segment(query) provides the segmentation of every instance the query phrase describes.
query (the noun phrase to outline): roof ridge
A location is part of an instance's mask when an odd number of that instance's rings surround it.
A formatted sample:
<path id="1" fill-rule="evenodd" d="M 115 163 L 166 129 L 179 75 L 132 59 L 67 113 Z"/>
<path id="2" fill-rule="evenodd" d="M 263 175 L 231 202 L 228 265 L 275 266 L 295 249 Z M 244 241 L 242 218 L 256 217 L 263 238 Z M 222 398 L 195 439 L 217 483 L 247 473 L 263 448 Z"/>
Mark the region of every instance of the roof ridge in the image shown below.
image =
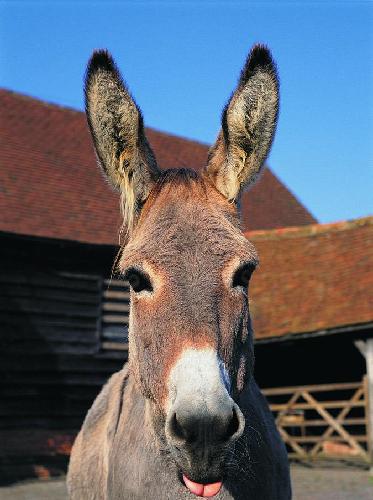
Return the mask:
<path id="1" fill-rule="evenodd" d="M 48 101 L 32 95 L 12 90 L 4 87 L 0 87 L 0 93 L 11 95 L 18 99 L 34 102 L 43 106 L 57 109 L 75 114 L 83 115 L 85 114 L 84 110 L 51 101 Z M 146 126 L 145 128 L 152 133 L 158 134 L 163 136 L 168 137 L 179 139 L 193 144 L 198 145 L 209 148 L 210 144 L 194 139 L 172 133 L 173 132 L 163 131 L 151 126 Z"/>
<path id="2" fill-rule="evenodd" d="M 0 87 L 0 94 L 3 93 L 11 95 L 18 99 L 20 99 L 35 102 L 46 107 L 56 108 L 76 114 L 84 114 L 83 110 L 80 110 L 71 106 L 65 105 L 50 101 L 48 101 L 32 95 L 16 91 L 4 87 Z"/>
<path id="3" fill-rule="evenodd" d="M 309 236 L 313 236 L 326 233 L 344 231 L 360 227 L 373 226 L 373 216 L 369 215 L 363 217 L 329 223 L 319 224 L 313 224 L 302 226 L 294 226 L 264 230 L 257 230 L 247 231 L 244 233 L 246 237 L 258 239 L 276 239 Z"/>

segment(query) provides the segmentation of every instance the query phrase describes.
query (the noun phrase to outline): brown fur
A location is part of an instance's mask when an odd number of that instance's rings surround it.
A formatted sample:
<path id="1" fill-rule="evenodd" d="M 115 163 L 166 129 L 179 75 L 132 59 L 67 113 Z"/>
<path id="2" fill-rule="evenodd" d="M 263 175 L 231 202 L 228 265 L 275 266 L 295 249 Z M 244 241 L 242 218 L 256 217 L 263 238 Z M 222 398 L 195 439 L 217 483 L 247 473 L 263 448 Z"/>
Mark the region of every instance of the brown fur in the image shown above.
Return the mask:
<path id="1" fill-rule="evenodd" d="M 233 260 L 257 263 L 256 251 L 238 229 L 238 221 L 234 207 L 211 186 L 199 178 L 173 179 L 171 174 L 169 182 L 162 180 L 162 188 L 156 195 L 152 195 L 144 207 L 144 211 L 129 243 L 123 250 L 119 265 L 122 271 L 141 262 L 146 264 L 155 283 L 154 298 L 150 301 L 133 298 L 135 309 L 131 310 L 131 327 L 140 334 L 130 337 L 131 369 L 139 382 L 142 378 L 144 392 L 153 399 L 159 401 L 163 399 L 167 372 L 180 351 L 188 344 L 218 346 L 215 334 L 217 322 L 230 324 L 237 309 L 241 314 L 241 307 L 246 305 L 245 299 L 237 305 L 235 296 L 222 306 L 224 310 L 221 318 L 217 318 L 217 311 L 213 304 L 220 296 L 224 296 L 224 284 L 220 283 L 220 272 Z M 227 331 L 227 336 L 219 339 L 221 351 L 226 365 L 230 367 L 232 351 L 231 339 Z M 144 367 L 139 359 L 144 356 L 144 349 L 158 361 L 156 367 Z M 157 389 L 157 394 L 152 394 L 151 386 Z M 151 332 L 151 339 L 143 337 Z M 160 282 L 158 293 L 156 281 Z M 199 300 L 204 296 L 205 304 Z M 162 334 L 165 327 L 167 331 Z M 159 334 L 154 336 L 156 330 Z"/>
<path id="2" fill-rule="evenodd" d="M 142 144 L 141 128 L 133 128 L 133 117 L 139 109 L 132 105 L 112 59 L 99 53 L 91 61 L 87 81 L 88 115 L 98 155 L 113 183 L 119 185 L 124 197 L 131 196 L 142 203 L 133 208 L 135 221 L 118 263 L 119 273 L 145 276 L 147 285 L 138 291 L 131 290 L 128 368 L 114 375 L 98 397 L 88 414 L 73 449 L 68 476 L 70 499 L 188 499 L 191 494 L 180 479 L 181 472 L 200 484 L 224 479 L 219 499 L 287 500 L 291 497 L 287 456 L 270 412 L 253 379 L 253 343 L 246 284 L 240 285 L 241 270 L 255 268 L 258 258 L 254 247 L 241 233 L 236 204 L 241 189 L 255 179 L 271 143 L 277 109 L 273 64 L 267 49 L 258 46 L 252 53 L 243 71 L 238 87 L 223 116 L 223 129 L 203 177 L 185 169 L 160 172 L 151 161 L 140 161 L 131 144 Z M 229 389 L 221 389 L 223 382 L 217 378 L 217 389 L 206 387 L 206 395 L 193 394 L 193 401 L 188 400 L 188 411 L 200 420 L 214 417 L 211 437 L 222 424 L 219 407 L 235 402 L 244 423 L 222 440 L 209 441 L 207 437 L 193 445 L 187 441 L 176 446 L 168 423 L 177 415 L 171 407 L 170 382 L 171 373 L 188 348 L 195 352 L 208 348 L 222 363 L 229 379 Z M 120 182 L 120 163 L 111 162 L 113 149 L 135 169 L 136 181 Z M 223 399 L 216 399 L 218 394 L 226 394 Z"/>

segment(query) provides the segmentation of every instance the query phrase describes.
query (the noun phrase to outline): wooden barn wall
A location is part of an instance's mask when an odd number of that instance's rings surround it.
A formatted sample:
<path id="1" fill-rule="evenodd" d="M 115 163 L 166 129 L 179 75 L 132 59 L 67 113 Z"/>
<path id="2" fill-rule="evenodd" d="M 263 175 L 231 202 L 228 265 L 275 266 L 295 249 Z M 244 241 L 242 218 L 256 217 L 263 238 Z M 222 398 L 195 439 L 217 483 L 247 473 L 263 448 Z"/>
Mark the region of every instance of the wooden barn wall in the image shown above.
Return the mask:
<path id="1" fill-rule="evenodd" d="M 126 352 L 101 352 L 99 340 L 102 279 L 109 275 L 116 251 L 110 247 L 93 247 L 88 245 L 32 239 L 0 234 L 0 469 L 0 481 L 6 482 L 15 477 L 56 474 L 65 469 L 71 445 L 87 411 L 102 386 L 113 372 L 121 368 L 125 360 Z"/>

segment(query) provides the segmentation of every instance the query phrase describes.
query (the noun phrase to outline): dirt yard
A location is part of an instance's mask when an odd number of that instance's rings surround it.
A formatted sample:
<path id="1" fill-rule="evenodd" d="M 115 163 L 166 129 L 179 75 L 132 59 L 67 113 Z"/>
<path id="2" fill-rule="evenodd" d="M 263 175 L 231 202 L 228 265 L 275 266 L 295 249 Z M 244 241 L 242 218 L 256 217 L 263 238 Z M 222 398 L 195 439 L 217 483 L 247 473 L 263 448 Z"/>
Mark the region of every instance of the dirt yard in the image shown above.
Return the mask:
<path id="1" fill-rule="evenodd" d="M 370 478 L 368 471 L 350 467 L 346 468 L 336 467 L 311 468 L 302 466 L 292 466 L 293 500 L 373 500 L 373 478 Z"/>
<path id="2" fill-rule="evenodd" d="M 293 500 L 372 500 L 373 496 L 373 480 L 369 479 L 368 472 L 354 468 L 311 468 L 300 466 L 292 466 L 293 492 Z M 8 487 L 0 488 L 0 500 L 66 500 L 66 494 L 65 485 L 63 480 L 52 480 L 50 481 L 45 481 L 22 483 Z"/>

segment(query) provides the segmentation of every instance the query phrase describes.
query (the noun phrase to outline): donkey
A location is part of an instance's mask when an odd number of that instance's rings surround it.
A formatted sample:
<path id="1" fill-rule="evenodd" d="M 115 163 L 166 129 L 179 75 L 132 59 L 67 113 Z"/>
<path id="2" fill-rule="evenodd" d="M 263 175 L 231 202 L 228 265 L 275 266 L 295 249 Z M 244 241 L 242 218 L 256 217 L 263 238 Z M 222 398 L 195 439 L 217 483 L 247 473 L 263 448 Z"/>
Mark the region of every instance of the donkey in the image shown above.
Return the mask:
<path id="1" fill-rule="evenodd" d="M 189 499 L 195 496 L 211 497 L 218 494 L 219 499 L 290 500 L 291 492 L 287 455 L 266 402 L 253 379 L 253 339 L 248 306 L 248 286 L 250 277 L 258 263 L 257 251 L 241 232 L 238 212 L 240 193 L 257 179 L 271 145 L 278 114 L 278 82 L 275 64 L 268 49 L 256 44 L 249 54 L 236 89 L 222 113 L 222 127 L 215 145 L 210 149 L 206 167 L 201 175 L 189 169 L 160 170 L 145 135 L 142 114 L 129 92 L 110 54 L 103 50 L 94 52 L 88 64 L 85 84 L 86 112 L 99 164 L 112 185 L 120 191 L 127 240 L 118 259 L 118 271 L 131 285 L 131 302 L 129 328 L 129 362 L 121 371 L 113 375 L 95 401 L 73 446 L 67 480 L 71 500 L 170 499 Z"/>

